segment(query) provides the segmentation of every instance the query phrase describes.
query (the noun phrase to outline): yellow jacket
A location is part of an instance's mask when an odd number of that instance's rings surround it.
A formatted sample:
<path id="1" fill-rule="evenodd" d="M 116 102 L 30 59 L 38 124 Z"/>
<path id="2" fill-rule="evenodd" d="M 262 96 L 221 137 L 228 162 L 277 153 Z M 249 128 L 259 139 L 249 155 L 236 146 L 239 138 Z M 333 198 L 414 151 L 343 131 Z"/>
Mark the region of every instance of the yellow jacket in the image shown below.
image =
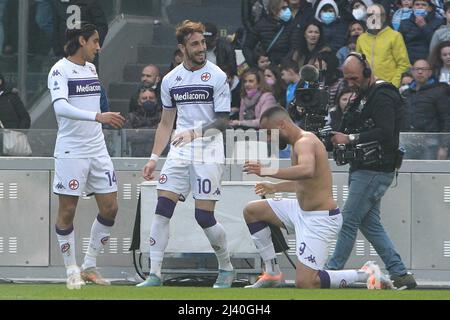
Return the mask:
<path id="1" fill-rule="evenodd" d="M 409 58 L 404 40 L 401 34 L 388 26 L 381 30 L 378 34 L 374 35 L 367 32 L 361 34 L 358 38 L 356 46 L 356 51 L 364 54 L 375 76 L 383 80 L 393 83 L 396 87 L 400 87 L 401 74 L 407 71 L 410 66 Z"/>

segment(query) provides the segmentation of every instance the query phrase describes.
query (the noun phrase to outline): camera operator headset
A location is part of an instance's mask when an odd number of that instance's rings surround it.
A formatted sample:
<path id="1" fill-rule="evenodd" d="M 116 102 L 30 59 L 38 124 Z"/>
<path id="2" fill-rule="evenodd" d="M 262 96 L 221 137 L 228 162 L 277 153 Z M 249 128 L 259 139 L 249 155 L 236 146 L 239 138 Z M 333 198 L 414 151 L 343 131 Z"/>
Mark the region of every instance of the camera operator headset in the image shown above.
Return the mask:
<path id="1" fill-rule="evenodd" d="M 403 100 L 395 86 L 388 82 L 376 79 L 369 66 L 364 55 L 356 52 L 352 52 L 346 57 L 347 67 L 344 71 L 344 79 L 352 89 L 356 91 L 358 95 L 355 99 L 351 98 L 343 116 L 339 132 L 333 132 L 332 142 L 335 146 L 335 159 L 338 165 L 349 163 L 351 172 L 359 169 L 386 172 L 393 172 L 400 167 L 403 154 L 403 150 L 399 148 L 399 135 L 403 119 Z"/>
<path id="2" fill-rule="evenodd" d="M 400 126 L 403 118 L 401 97 L 395 87 L 390 83 L 376 80 L 364 56 L 358 53 L 351 52 L 347 57 L 343 65 L 344 80 L 348 83 L 349 87 L 358 92 L 358 97 L 350 102 L 345 111 L 339 132 L 335 132 L 331 139 L 339 160 L 350 162 L 349 185 L 349 193 L 343 209 L 344 222 L 338 238 L 335 250 L 327 266 L 330 270 L 339 270 L 343 268 L 349 257 L 354 246 L 358 229 L 362 232 L 378 253 L 390 274 L 395 286 L 400 287 L 405 285 L 409 288 L 415 287 L 415 280 L 407 270 L 389 237 L 381 224 L 380 213 L 381 199 L 393 181 L 397 165 Z M 345 152 L 339 152 L 340 147 Z"/>

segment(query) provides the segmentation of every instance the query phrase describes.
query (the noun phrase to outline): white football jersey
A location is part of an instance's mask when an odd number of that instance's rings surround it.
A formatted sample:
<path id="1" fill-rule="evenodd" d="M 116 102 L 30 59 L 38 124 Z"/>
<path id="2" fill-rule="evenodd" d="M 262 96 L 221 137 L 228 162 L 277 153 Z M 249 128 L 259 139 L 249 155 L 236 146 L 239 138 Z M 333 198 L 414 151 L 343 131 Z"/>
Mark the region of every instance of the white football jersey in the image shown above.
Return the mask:
<path id="1" fill-rule="evenodd" d="M 100 112 L 100 102 L 101 88 L 95 66 L 88 62 L 83 66 L 73 63 L 65 58 L 63 58 L 56 63 L 49 72 L 48 79 L 48 87 L 51 93 L 53 103 L 58 100 L 63 99 L 67 100 L 69 104 L 79 109 L 94 112 Z M 101 123 L 93 121 L 74 120 L 57 115 L 58 131 L 54 154 L 55 158 L 86 158 L 95 157 L 108 154 L 105 143 Z"/>
<path id="2" fill-rule="evenodd" d="M 230 112 L 230 92 L 226 75 L 219 67 L 208 61 L 203 68 L 193 71 L 187 70 L 182 63 L 175 68 L 163 78 L 161 89 L 161 97 L 164 108 L 177 108 L 177 133 L 187 130 L 206 126 L 216 121 L 216 112 Z M 224 153 L 222 133 L 218 132 L 216 135 L 197 139 L 190 143 L 182 147 L 175 147 L 171 146 L 169 157 L 192 161 L 217 162 L 224 162 Z"/>

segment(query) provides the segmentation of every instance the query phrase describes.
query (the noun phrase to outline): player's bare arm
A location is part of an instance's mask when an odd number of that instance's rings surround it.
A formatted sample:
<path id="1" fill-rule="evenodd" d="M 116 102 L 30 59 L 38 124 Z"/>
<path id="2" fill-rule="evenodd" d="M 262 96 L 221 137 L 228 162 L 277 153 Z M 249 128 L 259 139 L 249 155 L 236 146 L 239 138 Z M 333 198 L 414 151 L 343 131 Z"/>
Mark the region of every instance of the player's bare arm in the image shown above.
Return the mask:
<path id="1" fill-rule="evenodd" d="M 270 182 L 264 181 L 266 182 L 258 182 L 255 186 L 255 193 L 260 196 L 264 196 L 268 194 L 271 194 L 283 192 L 296 192 L 296 183 L 293 181 L 284 181 L 277 183 Z"/>
<path id="2" fill-rule="evenodd" d="M 198 128 L 184 131 L 179 133 L 175 135 L 172 141 L 172 145 L 176 147 L 180 147 L 200 137 L 206 137 L 216 135 L 218 131 L 224 131 L 228 125 L 229 119 L 229 113 L 223 112 L 216 113 L 217 119 L 212 123 L 208 125 Z"/>
<path id="3" fill-rule="evenodd" d="M 244 164 L 244 171 L 250 174 L 252 173 L 261 176 L 267 176 L 283 180 L 294 181 L 313 178 L 315 174 L 315 159 L 314 142 L 310 139 L 306 137 L 303 137 L 295 143 L 293 151 L 296 155 L 297 163 L 299 164 L 286 168 L 279 168 L 276 173 L 269 175 L 263 175 L 261 171 L 262 167 L 260 163 L 248 161 Z"/>
<path id="4" fill-rule="evenodd" d="M 176 109 L 163 108 L 161 120 L 156 131 L 154 144 L 152 154 L 160 156 L 170 139 L 176 115 Z M 144 167 L 143 170 L 143 176 L 145 180 L 153 180 L 154 178 L 153 172 L 156 168 L 157 162 L 155 159 L 150 159 Z"/>

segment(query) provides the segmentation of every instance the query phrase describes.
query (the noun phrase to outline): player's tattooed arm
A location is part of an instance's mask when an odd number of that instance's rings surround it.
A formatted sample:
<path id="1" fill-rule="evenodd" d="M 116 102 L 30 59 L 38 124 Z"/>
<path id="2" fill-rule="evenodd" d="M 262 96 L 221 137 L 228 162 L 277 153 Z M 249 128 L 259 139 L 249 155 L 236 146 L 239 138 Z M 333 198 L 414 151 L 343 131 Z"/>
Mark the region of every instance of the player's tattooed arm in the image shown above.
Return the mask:
<path id="1" fill-rule="evenodd" d="M 180 147 L 200 137 L 216 136 L 219 131 L 221 132 L 225 130 L 228 124 L 229 120 L 229 112 L 219 112 L 221 113 L 216 113 L 217 119 L 212 123 L 208 125 L 201 127 L 196 128 L 181 132 L 175 135 L 172 141 L 172 145 L 176 147 Z"/>

